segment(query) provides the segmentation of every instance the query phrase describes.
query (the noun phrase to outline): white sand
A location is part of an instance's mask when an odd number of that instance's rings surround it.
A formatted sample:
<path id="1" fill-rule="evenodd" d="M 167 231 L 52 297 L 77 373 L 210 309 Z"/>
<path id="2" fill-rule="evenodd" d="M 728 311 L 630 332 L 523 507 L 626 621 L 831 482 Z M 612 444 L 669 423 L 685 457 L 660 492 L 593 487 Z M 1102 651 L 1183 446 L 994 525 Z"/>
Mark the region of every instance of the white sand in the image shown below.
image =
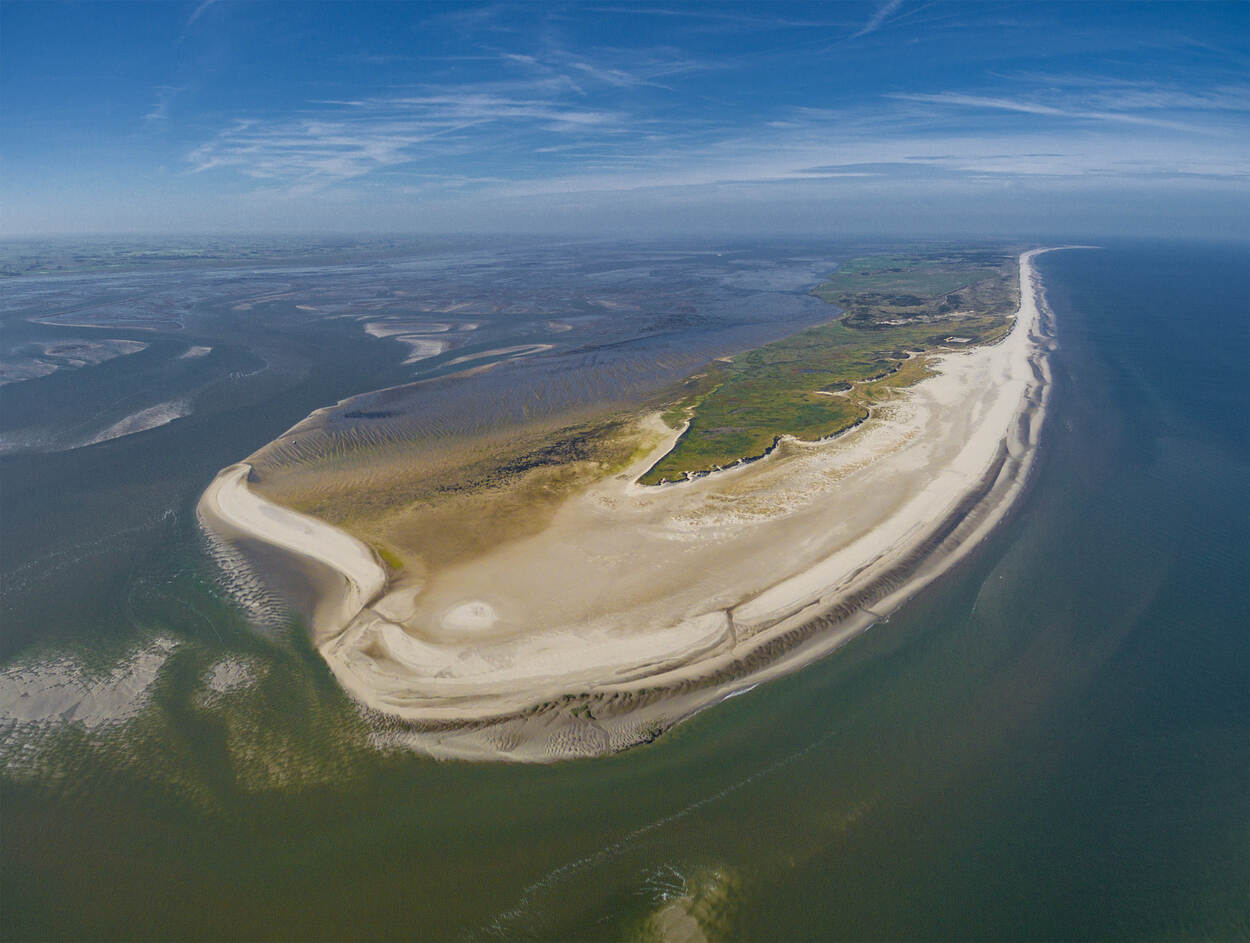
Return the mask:
<path id="1" fill-rule="evenodd" d="M 231 657 L 217 662 L 207 672 L 204 679 L 205 688 L 214 694 L 222 695 L 250 689 L 264 671 L 255 660 Z"/>
<path id="2" fill-rule="evenodd" d="M 85 442 L 84 445 L 91 445 L 159 427 L 189 414 L 190 408 L 186 401 L 179 400 L 160 404 L 137 412 L 113 424 Z"/>
<path id="3" fill-rule="evenodd" d="M 95 673 L 72 657 L 52 658 L 44 661 L 10 666 L 0 676 L 0 725 L 11 723 L 54 724 L 76 722 L 90 729 L 125 722 L 138 714 L 148 702 L 152 685 L 176 644 L 171 639 L 157 638 L 146 648 L 135 650 L 106 673 Z"/>
<path id="4" fill-rule="evenodd" d="M 409 354 L 402 363 L 407 364 L 412 364 L 438 355 L 446 351 L 450 345 L 447 341 L 436 340 L 406 335 L 400 335 L 393 338 L 409 347 Z"/>
<path id="5" fill-rule="evenodd" d="M 384 338 L 407 334 L 431 334 L 444 333 L 452 329 L 450 324 L 438 322 L 398 320 L 386 320 L 384 321 L 369 321 L 365 323 L 365 332 L 374 337 Z"/>
<path id="6" fill-rule="evenodd" d="M 885 615 L 967 552 L 993 526 L 1022 488 L 1036 444 L 1046 394 L 1045 338 L 1039 335 L 1038 292 L 1030 263 L 1034 252 L 1021 255 L 1021 307 L 1012 330 L 1002 343 L 934 357 L 936 376 L 919 383 L 851 432 L 822 444 L 786 441 L 766 459 L 678 485 L 647 489 L 632 482 L 670 446 L 676 433 L 637 466 L 566 501 L 545 531 L 505 545 L 383 598 L 384 572 L 364 545 L 327 525 L 269 504 L 246 489 L 247 465 L 223 470 L 200 502 L 204 518 L 330 565 L 347 579 L 338 624 L 315 627 L 322 653 L 343 686 L 363 703 L 416 723 L 411 744 L 439 755 L 545 760 L 623 748 L 724 697 L 821 656 Z"/>
<path id="7" fill-rule="evenodd" d="M 365 322 L 365 331 L 373 337 L 393 339 L 408 346 L 409 352 L 403 364 L 412 364 L 439 355 L 451 347 L 451 341 L 427 336 L 446 333 L 452 329 L 452 325 L 441 322 L 406 320 L 382 320 Z"/>
<path id="8" fill-rule="evenodd" d="M 341 617 L 350 618 L 378 595 L 386 581 L 385 571 L 369 548 L 353 537 L 319 520 L 271 503 L 250 490 L 245 483 L 253 468 L 244 462 L 222 469 L 201 497 L 196 510 L 209 530 L 224 536 L 255 537 L 291 553 L 317 561 L 342 574 L 346 582 L 346 589 L 333 608 Z"/>

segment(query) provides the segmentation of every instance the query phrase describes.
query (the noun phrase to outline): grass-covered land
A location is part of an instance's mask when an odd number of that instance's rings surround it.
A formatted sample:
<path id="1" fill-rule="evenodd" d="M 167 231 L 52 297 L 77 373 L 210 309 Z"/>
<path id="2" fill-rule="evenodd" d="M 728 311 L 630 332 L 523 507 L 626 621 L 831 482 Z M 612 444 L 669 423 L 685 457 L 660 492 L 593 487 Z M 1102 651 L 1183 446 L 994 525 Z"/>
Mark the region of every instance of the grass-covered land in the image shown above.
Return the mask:
<path id="1" fill-rule="evenodd" d="M 947 250 L 923 254 L 870 256 L 849 260 L 812 292 L 817 296 L 844 309 L 844 323 L 857 328 L 881 328 L 907 323 L 941 320 L 967 314 L 1010 316 L 1018 304 L 1016 260 L 1014 254 L 982 249 Z"/>
<path id="2" fill-rule="evenodd" d="M 764 455 L 783 434 L 810 441 L 834 434 L 864 419 L 872 402 L 925 376 L 925 354 L 939 348 L 994 341 L 1005 333 L 1020 298 L 1015 255 L 1001 250 L 947 250 L 851 259 L 812 292 L 843 309 L 842 317 L 723 362 L 689 383 L 683 397 L 665 416 L 674 426 L 688 417 L 691 424 L 672 450 L 641 479 L 644 485 L 676 480 Z"/>

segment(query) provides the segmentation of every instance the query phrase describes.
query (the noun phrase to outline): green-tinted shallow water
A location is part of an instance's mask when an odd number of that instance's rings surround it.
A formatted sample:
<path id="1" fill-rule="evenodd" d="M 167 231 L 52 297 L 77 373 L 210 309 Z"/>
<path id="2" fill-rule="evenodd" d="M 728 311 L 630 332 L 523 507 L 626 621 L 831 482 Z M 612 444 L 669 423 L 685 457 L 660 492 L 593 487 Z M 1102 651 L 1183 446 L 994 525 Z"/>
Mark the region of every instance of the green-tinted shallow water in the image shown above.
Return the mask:
<path id="1" fill-rule="evenodd" d="M 3 804 L 3 933 L 6 938 L 613 939 L 642 934 L 647 918 L 670 898 L 692 895 L 708 936 L 739 939 L 975 939 L 1247 938 L 1250 894 L 1250 438 L 1247 256 L 1243 248 L 1143 244 L 1047 255 L 1038 260 L 1058 322 L 1056 385 L 1036 482 L 1016 514 L 955 574 L 830 659 L 705 712 L 655 743 L 616 757 L 544 768 L 440 764 L 370 748 L 367 730 L 314 655 L 290 629 L 257 636 L 213 586 L 190 517 L 191 489 L 118 585 L 82 589 L 115 602 L 115 647 L 169 630 L 179 639 L 154 685 L 150 707 L 123 726 L 85 729 L 72 724 L 7 748 Z M 250 665 L 254 683 L 213 695 L 202 679 L 223 658 Z"/>

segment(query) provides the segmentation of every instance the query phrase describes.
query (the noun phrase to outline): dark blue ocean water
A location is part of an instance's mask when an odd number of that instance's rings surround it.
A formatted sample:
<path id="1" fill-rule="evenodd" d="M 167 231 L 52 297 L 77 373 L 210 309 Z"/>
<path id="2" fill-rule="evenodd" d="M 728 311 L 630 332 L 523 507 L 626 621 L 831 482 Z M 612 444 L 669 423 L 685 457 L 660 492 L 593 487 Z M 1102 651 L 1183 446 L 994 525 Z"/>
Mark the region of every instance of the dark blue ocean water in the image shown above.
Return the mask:
<path id="1" fill-rule="evenodd" d="M 375 750 L 313 652 L 294 643 L 249 641 L 243 632 L 182 644 L 157 685 L 154 710 L 110 736 L 75 734 L 47 747 L 42 766 L 5 776 L 2 933 L 5 938 L 560 939 L 648 938 L 651 914 L 684 897 L 712 939 L 1244 939 L 1250 936 L 1250 272 L 1246 247 L 1124 242 L 1038 259 L 1057 322 L 1056 386 L 1034 483 L 1012 518 L 964 564 L 891 619 L 824 661 L 703 713 L 653 744 L 616 757 L 540 768 L 443 764 Z M 262 680 L 232 700 L 204 700 L 204 667 L 224 655 L 248 661 Z M 145 624 L 189 616 L 140 593 L 134 618 Z"/>

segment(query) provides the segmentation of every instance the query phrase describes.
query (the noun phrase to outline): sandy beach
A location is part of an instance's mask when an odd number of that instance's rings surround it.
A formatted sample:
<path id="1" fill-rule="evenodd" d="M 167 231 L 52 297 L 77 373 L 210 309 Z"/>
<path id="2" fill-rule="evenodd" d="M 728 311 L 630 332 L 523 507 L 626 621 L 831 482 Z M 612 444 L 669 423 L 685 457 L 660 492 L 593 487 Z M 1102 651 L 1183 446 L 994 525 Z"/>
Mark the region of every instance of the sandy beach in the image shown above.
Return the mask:
<path id="1" fill-rule="evenodd" d="M 1000 520 L 1024 486 L 1038 441 L 1049 383 L 1044 301 L 1030 261 L 1040 250 L 1020 256 L 1021 305 L 1010 333 L 997 345 L 939 353 L 930 361 L 936 374 L 876 408 L 869 420 L 833 439 L 815 443 L 784 440 L 765 459 L 678 484 L 647 488 L 634 483 L 678 436 L 652 416 L 644 421 L 664 441 L 623 473 L 569 497 L 543 532 L 505 543 L 421 581 L 387 588 L 387 574 L 368 546 L 325 523 L 270 503 L 248 488 L 249 465 L 223 469 L 200 500 L 200 518 L 215 535 L 258 540 L 331 568 L 344 577 L 333 605 L 319 609 L 313 637 L 338 680 L 359 702 L 402 721 L 386 738 L 439 756 L 543 761 L 615 751 L 649 739 L 703 707 L 821 657 L 885 616 L 967 553 Z"/>
<path id="2" fill-rule="evenodd" d="M 314 628 L 333 632 L 334 624 L 346 624 L 383 590 L 387 574 L 370 549 L 351 536 L 321 521 L 269 502 L 247 487 L 247 479 L 253 468 L 244 462 L 222 469 L 201 496 L 196 509 L 201 521 L 212 534 L 228 539 L 253 538 L 296 556 L 320 563 L 343 577 L 331 606 L 318 610 L 322 624 Z"/>

